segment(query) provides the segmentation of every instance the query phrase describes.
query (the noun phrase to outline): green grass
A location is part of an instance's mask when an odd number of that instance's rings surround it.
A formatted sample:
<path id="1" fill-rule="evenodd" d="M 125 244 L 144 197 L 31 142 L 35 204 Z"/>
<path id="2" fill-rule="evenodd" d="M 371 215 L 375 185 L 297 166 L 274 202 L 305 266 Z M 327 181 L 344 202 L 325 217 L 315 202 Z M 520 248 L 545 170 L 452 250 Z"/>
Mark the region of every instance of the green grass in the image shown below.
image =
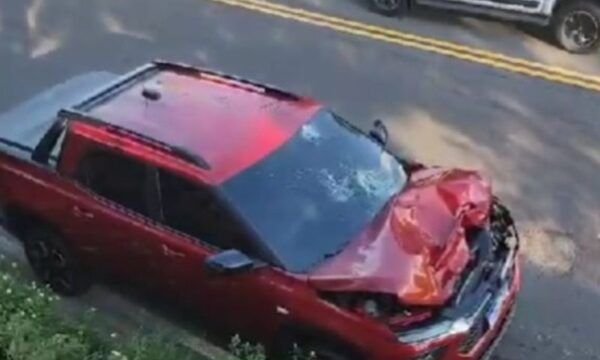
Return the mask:
<path id="1" fill-rule="evenodd" d="M 0 360 L 186 360 L 199 359 L 199 356 L 160 336 L 133 334 L 126 339 L 101 333 L 97 318 L 101 315 L 91 311 L 76 322 L 68 320 L 57 307 L 59 298 L 48 289 L 34 282 L 25 282 L 25 277 L 20 274 L 15 263 L 7 264 L 0 254 Z M 229 349 L 231 356 L 225 360 L 267 360 L 263 346 L 246 343 L 237 336 L 231 340 Z M 315 356 L 302 356 L 299 352 L 291 356 L 291 360 L 307 360 Z"/>
<path id="2" fill-rule="evenodd" d="M 58 298 L 47 289 L 33 282 L 27 283 L 17 270 L 16 263 L 8 266 L 4 263 L 0 267 L 0 360 L 143 360 L 196 359 L 191 352 L 159 337 L 135 335 L 126 340 L 116 339 L 101 333 L 94 326 L 93 316 L 87 317 L 78 323 L 73 322 L 60 315 L 56 306 Z"/>

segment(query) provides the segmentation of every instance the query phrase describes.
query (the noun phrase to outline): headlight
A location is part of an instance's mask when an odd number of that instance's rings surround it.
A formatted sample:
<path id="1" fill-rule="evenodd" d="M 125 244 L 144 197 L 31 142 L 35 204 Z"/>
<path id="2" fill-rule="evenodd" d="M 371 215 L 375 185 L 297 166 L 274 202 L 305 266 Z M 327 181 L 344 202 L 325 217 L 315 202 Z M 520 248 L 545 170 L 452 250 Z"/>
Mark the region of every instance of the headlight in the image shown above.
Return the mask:
<path id="1" fill-rule="evenodd" d="M 374 299 L 367 299 L 363 304 L 362 309 L 366 314 L 374 318 L 378 318 L 381 316 L 381 312 L 379 303 Z"/>
<path id="2" fill-rule="evenodd" d="M 351 293 L 350 293 L 323 293 L 322 296 L 332 303 L 342 308 L 371 317 L 375 319 L 384 319 L 398 312 L 398 308 L 397 301 L 394 295 L 386 294 Z"/>
<path id="3" fill-rule="evenodd" d="M 435 324 L 417 329 L 400 333 L 397 337 L 400 342 L 407 343 L 416 343 L 434 340 L 444 337 L 448 337 L 468 332 L 471 326 L 471 324 L 465 319 L 460 319 L 455 321 L 445 320 Z"/>

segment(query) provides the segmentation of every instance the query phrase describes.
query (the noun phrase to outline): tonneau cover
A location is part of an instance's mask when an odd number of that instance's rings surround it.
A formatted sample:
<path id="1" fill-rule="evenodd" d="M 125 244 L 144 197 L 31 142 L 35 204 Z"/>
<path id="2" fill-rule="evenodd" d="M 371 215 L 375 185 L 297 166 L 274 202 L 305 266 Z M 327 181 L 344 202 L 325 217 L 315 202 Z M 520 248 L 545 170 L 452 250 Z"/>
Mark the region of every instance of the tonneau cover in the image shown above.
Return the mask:
<path id="1" fill-rule="evenodd" d="M 0 145 L 17 147 L 21 150 L 28 149 L 32 151 L 50 127 L 57 113 L 61 108 L 73 106 L 90 96 L 101 87 L 116 79 L 117 75 L 106 72 L 93 72 L 72 78 L 41 93 L 31 99 L 0 115 Z"/>

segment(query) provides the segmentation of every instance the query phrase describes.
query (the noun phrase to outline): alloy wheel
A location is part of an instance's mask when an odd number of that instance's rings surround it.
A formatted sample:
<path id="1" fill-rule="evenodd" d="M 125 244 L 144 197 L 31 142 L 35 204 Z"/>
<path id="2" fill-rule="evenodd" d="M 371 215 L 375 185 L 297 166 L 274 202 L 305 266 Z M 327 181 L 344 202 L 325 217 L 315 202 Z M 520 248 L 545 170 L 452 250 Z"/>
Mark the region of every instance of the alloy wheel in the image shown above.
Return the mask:
<path id="1" fill-rule="evenodd" d="M 70 291 L 73 287 L 74 274 L 70 268 L 68 261 L 64 253 L 58 247 L 54 246 L 49 242 L 41 240 L 31 240 L 26 249 L 29 260 L 34 271 L 41 281 L 48 285 L 56 291 L 61 293 Z"/>
<path id="2" fill-rule="evenodd" d="M 566 17 L 564 21 L 564 35 L 579 47 L 582 48 L 588 48 L 593 46 L 598 40 L 600 32 L 600 25 L 594 15 L 587 11 L 581 10 L 573 12 Z"/>

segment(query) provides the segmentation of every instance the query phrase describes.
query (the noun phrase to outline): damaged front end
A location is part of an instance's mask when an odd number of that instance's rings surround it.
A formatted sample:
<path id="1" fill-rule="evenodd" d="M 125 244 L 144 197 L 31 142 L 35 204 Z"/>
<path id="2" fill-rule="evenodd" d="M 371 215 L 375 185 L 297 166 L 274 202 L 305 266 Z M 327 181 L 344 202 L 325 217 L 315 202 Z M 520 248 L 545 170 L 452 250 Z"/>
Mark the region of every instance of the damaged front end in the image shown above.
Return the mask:
<path id="1" fill-rule="evenodd" d="M 478 228 L 468 229 L 466 237 L 469 245 L 470 253 L 470 259 L 461 279 L 457 284 L 455 293 L 447 305 L 437 310 L 435 315 L 426 321 L 398 332 L 397 337 L 400 342 L 407 343 L 419 343 L 431 341 L 436 341 L 453 336 L 462 334 L 466 335 L 460 347 L 460 352 L 464 354 L 470 353 L 487 333 L 496 326 L 502 314 L 503 308 L 511 292 L 511 288 L 516 272 L 516 263 L 520 240 L 514 221 L 508 209 L 495 198 L 492 206 L 488 228 Z"/>
<path id="2" fill-rule="evenodd" d="M 495 198 L 490 209 L 489 220 L 486 226 L 466 229 L 465 234 L 469 249 L 469 262 L 456 283 L 453 295 L 441 306 L 418 306 L 402 304 L 395 294 L 364 292 L 328 292 L 322 294 L 328 301 L 342 308 L 371 318 L 386 325 L 396 336 L 400 343 L 420 345 L 428 343 L 441 342 L 455 336 L 464 335 L 459 352 L 465 354 L 471 353 L 485 335 L 499 323 L 506 301 L 511 293 L 511 289 L 516 272 L 516 264 L 519 245 L 519 237 L 511 213 Z"/>

